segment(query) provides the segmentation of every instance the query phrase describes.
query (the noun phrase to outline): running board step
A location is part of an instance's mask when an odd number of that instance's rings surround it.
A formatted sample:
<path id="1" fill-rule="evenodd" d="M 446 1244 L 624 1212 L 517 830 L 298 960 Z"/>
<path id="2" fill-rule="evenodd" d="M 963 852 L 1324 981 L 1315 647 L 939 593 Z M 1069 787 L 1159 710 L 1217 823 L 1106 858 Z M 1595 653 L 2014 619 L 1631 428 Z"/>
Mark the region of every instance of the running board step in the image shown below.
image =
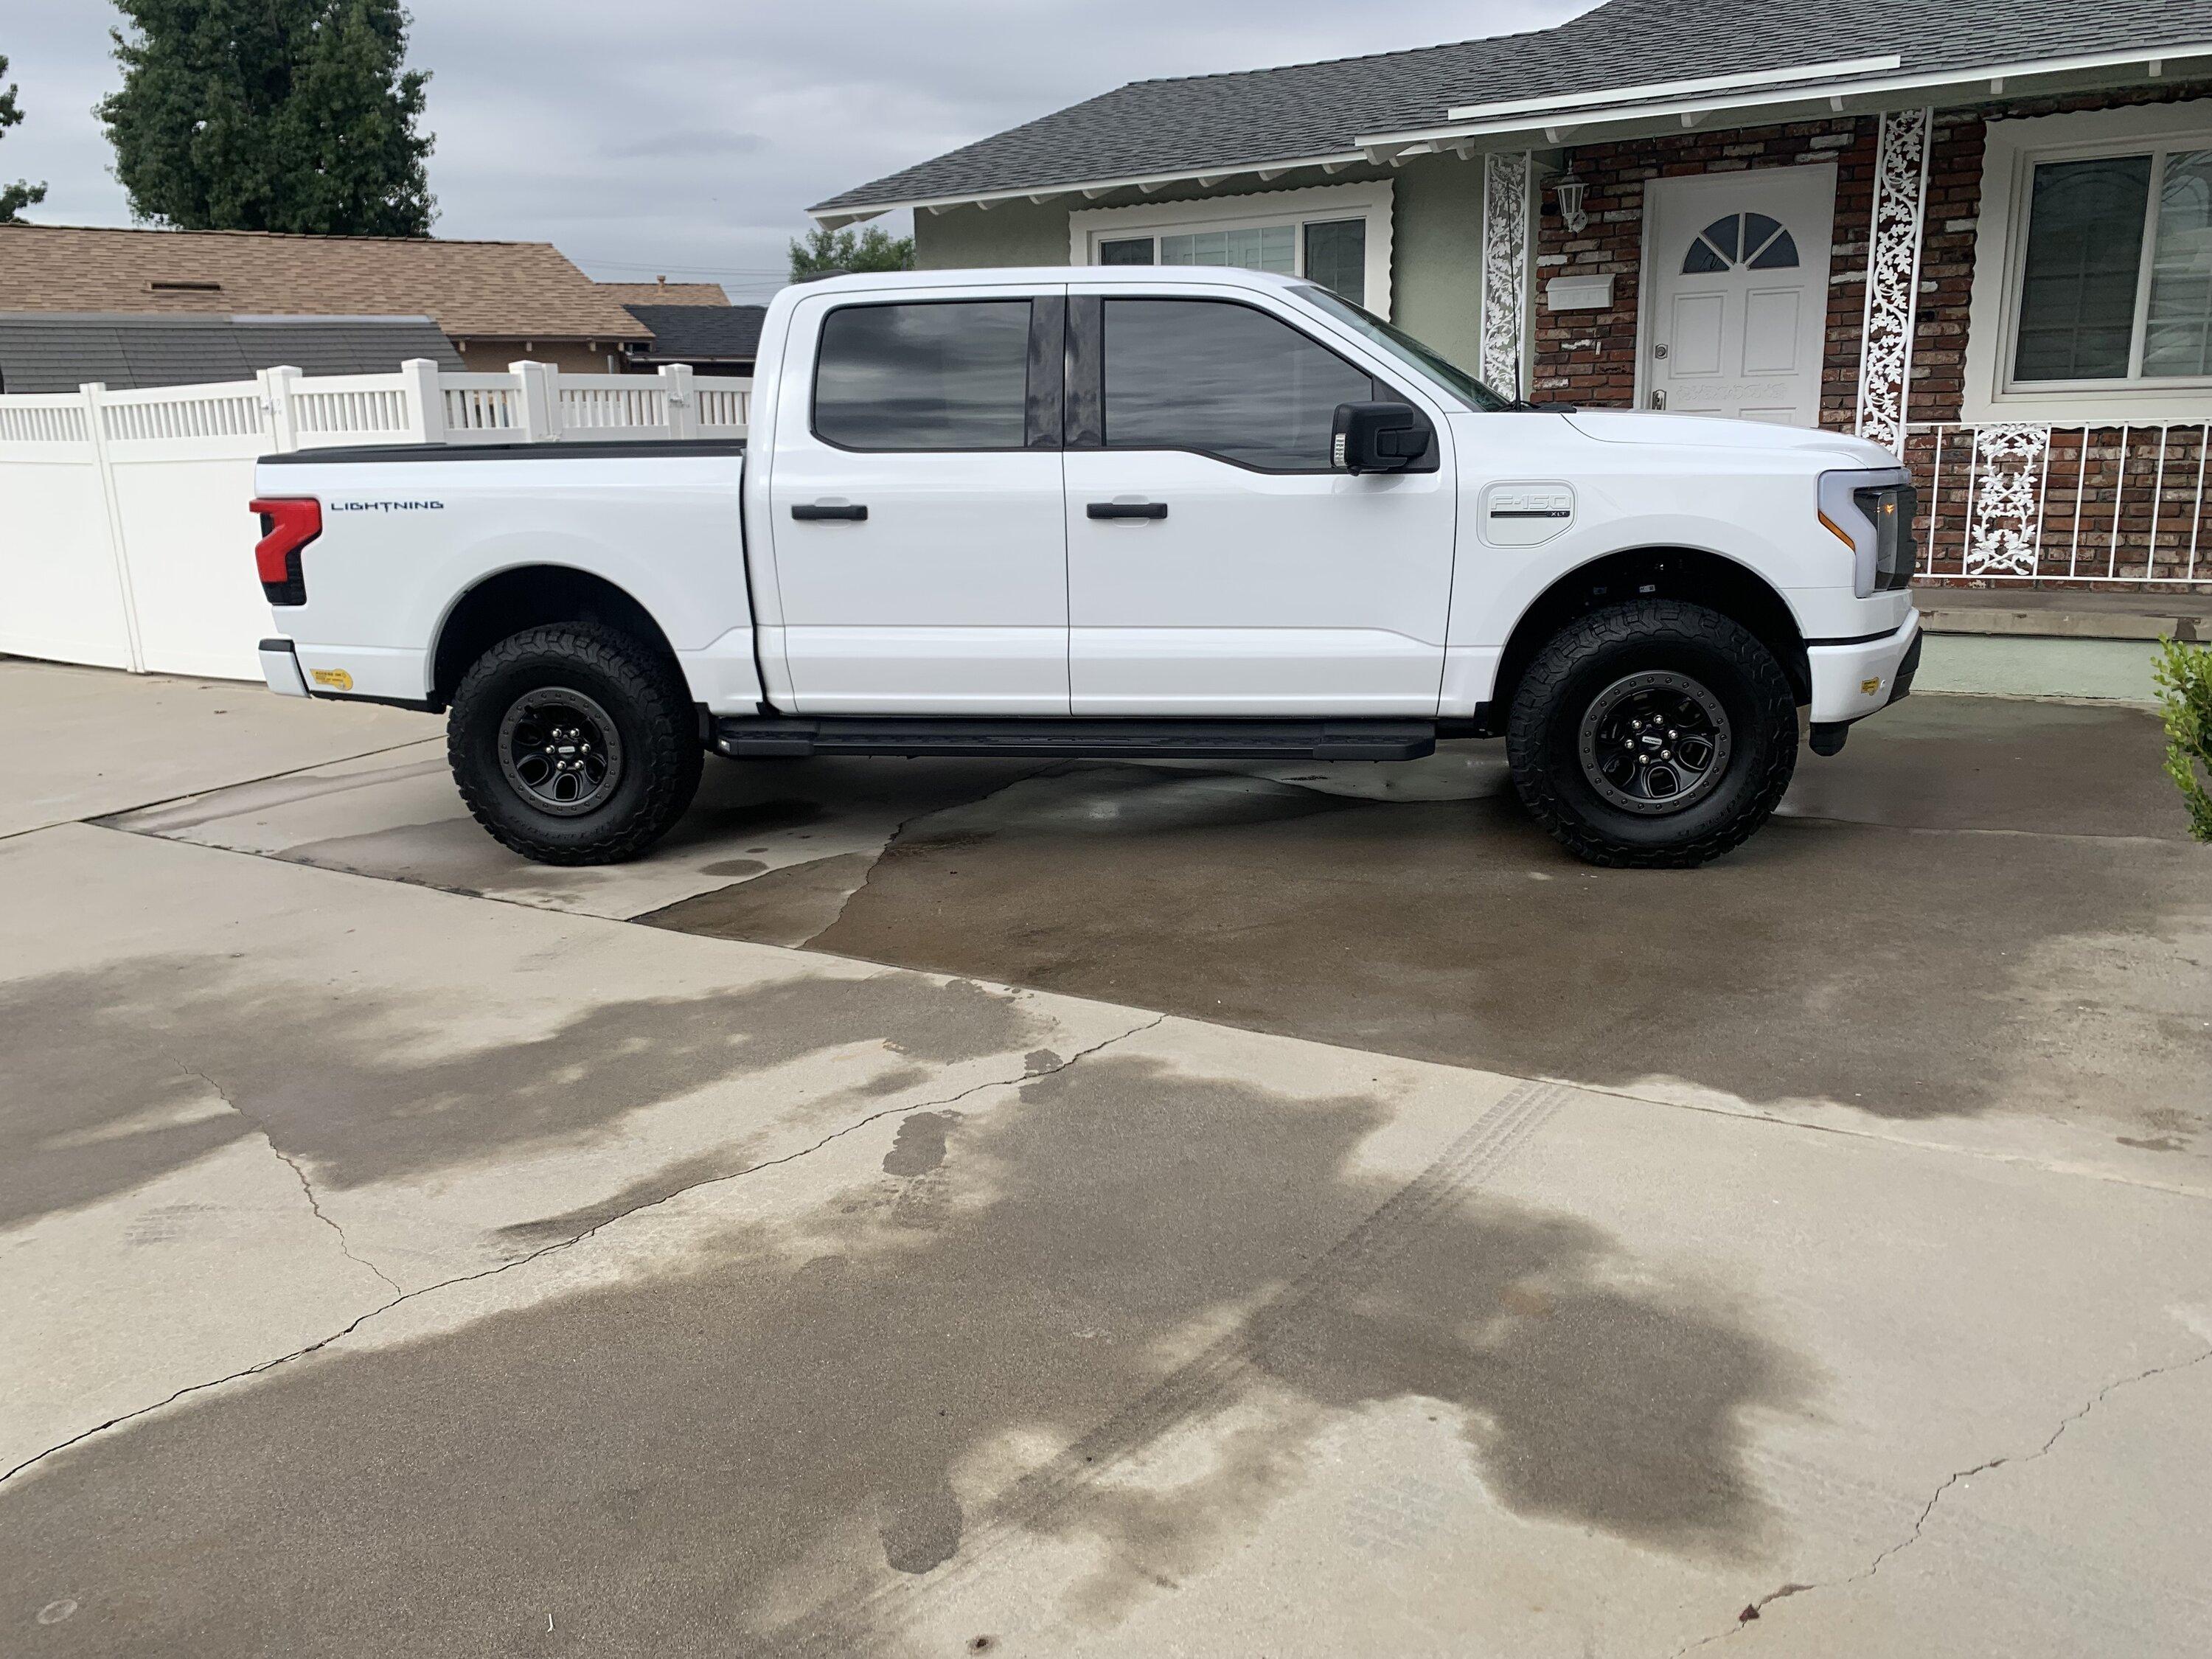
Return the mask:
<path id="1" fill-rule="evenodd" d="M 1431 755 L 1436 747 L 1435 722 L 1425 720 L 1353 720 L 999 719 L 860 717 L 721 718 L 715 721 L 714 749 L 735 759 L 830 755 L 969 757 L 1163 758 L 1240 760 L 1408 760 Z"/>

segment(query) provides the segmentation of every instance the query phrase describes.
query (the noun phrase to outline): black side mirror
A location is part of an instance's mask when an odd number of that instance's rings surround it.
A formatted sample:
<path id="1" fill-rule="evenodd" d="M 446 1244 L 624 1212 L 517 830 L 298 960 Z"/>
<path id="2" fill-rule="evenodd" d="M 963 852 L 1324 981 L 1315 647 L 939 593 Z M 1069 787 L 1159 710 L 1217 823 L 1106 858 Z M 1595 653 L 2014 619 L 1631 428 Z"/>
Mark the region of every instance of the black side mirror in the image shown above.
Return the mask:
<path id="1" fill-rule="evenodd" d="M 1427 422 L 1411 406 L 1397 402 L 1364 402 L 1340 404 L 1334 413 L 1331 455 L 1333 465 L 1353 474 L 1403 471 L 1426 453 L 1431 436 Z"/>

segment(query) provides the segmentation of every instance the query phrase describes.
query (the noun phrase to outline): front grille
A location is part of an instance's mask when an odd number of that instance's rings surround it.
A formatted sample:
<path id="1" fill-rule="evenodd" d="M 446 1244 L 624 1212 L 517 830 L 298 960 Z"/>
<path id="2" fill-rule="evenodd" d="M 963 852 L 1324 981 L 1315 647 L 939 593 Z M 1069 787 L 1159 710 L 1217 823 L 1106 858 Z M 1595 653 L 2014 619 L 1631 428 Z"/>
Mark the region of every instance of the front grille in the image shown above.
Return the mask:
<path id="1" fill-rule="evenodd" d="M 1916 489 L 1907 483 L 1863 489 L 1854 492 L 1854 500 L 1875 530 L 1878 539 L 1875 591 L 1893 591 L 1909 587 L 1917 572 L 1918 551 L 1917 526 L 1918 501 Z"/>

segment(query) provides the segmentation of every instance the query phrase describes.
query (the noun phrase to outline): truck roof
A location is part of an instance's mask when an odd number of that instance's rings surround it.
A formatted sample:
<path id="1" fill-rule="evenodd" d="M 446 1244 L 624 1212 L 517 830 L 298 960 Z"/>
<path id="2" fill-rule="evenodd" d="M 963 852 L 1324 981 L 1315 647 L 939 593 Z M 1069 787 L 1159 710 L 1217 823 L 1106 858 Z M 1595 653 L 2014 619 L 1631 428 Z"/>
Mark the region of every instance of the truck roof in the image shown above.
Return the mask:
<path id="1" fill-rule="evenodd" d="M 779 297 L 796 298 L 819 292 L 864 292 L 975 287 L 1055 285 L 1077 281 L 1085 283 L 1157 283 L 1164 279 L 1235 290 L 1285 290 L 1310 286 L 1310 279 L 1237 267 L 1190 266 L 1052 266 L 951 269 L 857 273 L 826 278 L 784 289 Z"/>

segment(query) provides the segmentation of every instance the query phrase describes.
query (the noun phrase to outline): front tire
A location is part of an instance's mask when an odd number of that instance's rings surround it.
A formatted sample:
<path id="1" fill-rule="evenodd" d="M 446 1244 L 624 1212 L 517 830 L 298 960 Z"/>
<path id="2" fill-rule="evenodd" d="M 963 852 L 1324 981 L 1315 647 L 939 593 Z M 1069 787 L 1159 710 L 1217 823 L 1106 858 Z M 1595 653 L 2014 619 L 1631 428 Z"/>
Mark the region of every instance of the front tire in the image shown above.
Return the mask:
<path id="1" fill-rule="evenodd" d="M 470 668 L 454 693 L 448 724 L 448 761 L 463 799 L 481 825 L 501 843 L 538 863 L 571 866 L 612 863 L 636 858 L 660 839 L 689 807 L 700 780 L 703 758 L 684 684 L 675 665 L 626 634 L 594 623 L 565 623 L 526 629 L 492 647 Z"/>
<path id="2" fill-rule="evenodd" d="M 1576 619 L 1538 651 L 1515 692 L 1508 730 L 1508 752 L 1516 788 L 1533 817 L 1579 859 L 1608 867 L 1693 867 L 1739 846 L 1771 815 L 1793 776 L 1797 750 L 1796 701 L 1775 653 L 1738 623 L 1702 606 L 1662 598 L 1613 606 Z"/>

